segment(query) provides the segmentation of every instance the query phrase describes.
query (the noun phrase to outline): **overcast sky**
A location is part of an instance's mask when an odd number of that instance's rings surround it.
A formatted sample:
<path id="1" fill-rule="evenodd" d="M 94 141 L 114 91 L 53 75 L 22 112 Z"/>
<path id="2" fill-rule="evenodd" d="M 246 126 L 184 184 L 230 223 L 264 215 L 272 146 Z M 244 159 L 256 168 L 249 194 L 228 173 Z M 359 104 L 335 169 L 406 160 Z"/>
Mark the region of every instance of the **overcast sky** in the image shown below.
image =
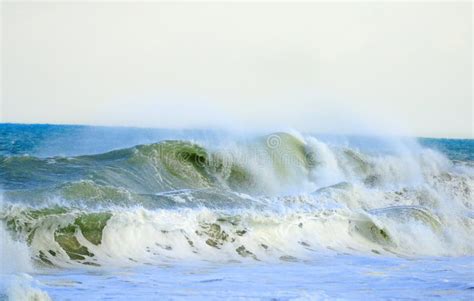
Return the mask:
<path id="1" fill-rule="evenodd" d="M 446 137 L 473 137 L 472 4 L 468 1 L 459 3 L 411 2 L 386 3 L 365 2 L 345 3 L 187 3 L 25 2 L 2 2 L 2 70 L 1 121 L 6 122 L 124 125 L 163 127 L 229 127 L 251 129 L 270 129 L 293 128 L 305 131 L 354 133 L 375 132 L 400 133 L 406 135 Z"/>

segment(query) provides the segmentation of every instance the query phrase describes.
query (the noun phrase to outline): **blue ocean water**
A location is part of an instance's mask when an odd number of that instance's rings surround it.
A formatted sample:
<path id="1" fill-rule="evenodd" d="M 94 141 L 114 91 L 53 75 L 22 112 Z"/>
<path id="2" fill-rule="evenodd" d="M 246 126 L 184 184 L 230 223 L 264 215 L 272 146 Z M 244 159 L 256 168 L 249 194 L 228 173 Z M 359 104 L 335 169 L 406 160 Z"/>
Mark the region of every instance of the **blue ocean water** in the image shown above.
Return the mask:
<path id="1" fill-rule="evenodd" d="M 1 250 L 0 299 L 23 300 L 125 300 L 236 299 L 265 300 L 455 299 L 473 300 L 474 296 L 474 196 L 474 140 L 324 135 L 293 132 L 260 133 L 256 134 L 201 130 L 175 130 L 76 126 L 0 124 Z"/>

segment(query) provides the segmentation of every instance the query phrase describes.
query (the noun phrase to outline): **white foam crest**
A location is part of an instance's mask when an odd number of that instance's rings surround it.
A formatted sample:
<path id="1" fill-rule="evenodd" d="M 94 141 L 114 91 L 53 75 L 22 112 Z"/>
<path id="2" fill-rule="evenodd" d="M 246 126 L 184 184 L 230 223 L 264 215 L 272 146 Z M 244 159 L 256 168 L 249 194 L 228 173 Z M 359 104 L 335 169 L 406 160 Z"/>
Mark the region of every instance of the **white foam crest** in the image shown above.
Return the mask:
<path id="1" fill-rule="evenodd" d="M 334 207 L 321 206 L 317 209 L 317 203 L 324 203 L 324 193 L 312 196 L 286 197 L 282 202 L 305 202 L 314 206 L 306 210 L 264 211 L 249 209 L 227 212 L 206 209 L 150 210 L 139 208 L 131 210 L 115 210 L 103 230 L 101 242 L 98 246 L 91 243 L 78 231 L 75 235 L 78 242 L 94 255 L 83 260 L 71 260 L 54 238 L 54 230 L 69 223 L 53 218 L 47 223 L 43 222 L 36 230 L 31 246 L 32 250 L 37 254 L 41 251 L 47 259 L 56 265 L 65 267 L 78 266 L 84 267 L 83 263 L 105 266 L 126 266 L 140 264 L 150 264 L 157 265 L 175 260 L 205 260 L 223 262 L 230 260 L 259 260 L 264 261 L 309 259 L 319 253 L 328 251 L 391 254 L 406 256 L 433 255 L 461 256 L 474 254 L 474 246 L 470 237 L 474 224 L 473 219 L 439 215 L 419 207 L 403 206 L 389 207 L 381 212 L 357 209 L 357 205 Z M 360 202 L 367 202 L 368 190 L 346 190 L 347 194 L 359 193 L 359 197 L 351 195 L 346 200 L 351 201 L 358 198 Z M 341 196 L 336 193 L 329 198 L 341 203 Z"/>
<path id="2" fill-rule="evenodd" d="M 315 153 L 316 157 L 315 159 L 318 164 L 318 168 L 312 170 L 311 175 L 312 180 L 316 183 L 318 187 L 323 187 L 333 185 L 343 181 L 347 180 L 340 168 L 339 163 L 333 151 L 329 147 L 328 145 L 320 141 L 313 137 L 309 137 L 307 140 L 309 150 Z"/>
<path id="3" fill-rule="evenodd" d="M 353 147 L 328 144 L 313 137 L 306 138 L 310 150 L 313 154 L 316 165 L 311 174 L 312 178 L 320 187 L 332 185 L 344 181 L 355 183 L 364 183 L 374 185 L 382 185 L 386 188 L 393 189 L 418 186 L 428 184 L 431 178 L 447 172 L 456 172 L 450 160 L 440 153 L 431 149 L 421 147 L 418 143 L 410 140 L 402 139 L 389 141 L 391 153 L 365 153 Z M 467 170 L 458 167 L 457 172 L 463 173 Z"/>
<path id="4" fill-rule="evenodd" d="M 226 144 L 221 144 L 217 148 L 210 146 L 219 158 L 218 162 L 223 164 L 224 168 L 219 170 L 218 177 L 224 185 L 226 181 L 231 174 L 233 166 L 241 169 L 253 182 L 244 184 L 250 186 L 248 189 L 269 195 L 276 195 L 289 194 L 302 191 L 312 191 L 314 187 L 308 178 L 308 171 L 306 167 L 299 156 L 303 155 L 296 152 L 292 145 L 285 145 L 285 136 L 279 136 L 281 134 L 270 135 L 268 140 L 255 140 L 245 143 L 226 142 Z M 290 136 L 303 145 L 306 143 L 302 135 L 292 130 Z M 271 138 L 275 138 L 275 146 L 270 145 Z"/>

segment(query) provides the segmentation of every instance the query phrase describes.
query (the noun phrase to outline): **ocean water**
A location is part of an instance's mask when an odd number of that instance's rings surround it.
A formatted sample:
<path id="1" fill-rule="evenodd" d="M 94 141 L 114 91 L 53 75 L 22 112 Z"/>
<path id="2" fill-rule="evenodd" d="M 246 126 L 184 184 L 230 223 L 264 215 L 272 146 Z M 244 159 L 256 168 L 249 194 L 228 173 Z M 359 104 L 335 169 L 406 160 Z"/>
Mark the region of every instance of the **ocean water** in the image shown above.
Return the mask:
<path id="1" fill-rule="evenodd" d="M 269 133 L 244 133 L 198 130 L 172 130 L 71 126 L 0 124 L 0 236 L 1 240 L 0 273 L 0 300 L 178 300 L 182 299 L 211 300 L 282 300 L 439 299 L 472 300 L 474 296 L 474 140 L 467 140 L 321 135 L 292 131 Z"/>

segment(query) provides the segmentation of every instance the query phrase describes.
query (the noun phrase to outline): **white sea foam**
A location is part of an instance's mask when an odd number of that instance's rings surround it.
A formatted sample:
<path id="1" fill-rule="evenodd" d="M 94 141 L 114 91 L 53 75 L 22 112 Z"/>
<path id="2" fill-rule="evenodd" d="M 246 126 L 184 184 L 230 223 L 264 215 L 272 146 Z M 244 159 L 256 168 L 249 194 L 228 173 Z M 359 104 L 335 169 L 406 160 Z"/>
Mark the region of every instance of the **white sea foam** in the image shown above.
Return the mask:
<path id="1" fill-rule="evenodd" d="M 37 282 L 33 277 L 28 274 L 34 271 L 31 259 L 31 252 L 26 243 L 13 239 L 10 234 L 5 230 L 3 225 L 0 225 L 0 237 L 1 241 L 0 256 L 0 292 L 5 292 L 9 300 L 14 301 L 44 301 L 51 300 L 47 293 L 36 287 Z"/>
<path id="2" fill-rule="evenodd" d="M 31 257 L 30 251 L 26 243 L 16 240 L 12 239 L 12 234 L 6 231 L 3 224 L 0 224 L 0 232 L 1 246 L 0 250 L 1 254 L 0 259 L 0 272 L 3 274 L 8 274 L 20 272 L 31 272 L 33 269 L 30 257 Z"/>

